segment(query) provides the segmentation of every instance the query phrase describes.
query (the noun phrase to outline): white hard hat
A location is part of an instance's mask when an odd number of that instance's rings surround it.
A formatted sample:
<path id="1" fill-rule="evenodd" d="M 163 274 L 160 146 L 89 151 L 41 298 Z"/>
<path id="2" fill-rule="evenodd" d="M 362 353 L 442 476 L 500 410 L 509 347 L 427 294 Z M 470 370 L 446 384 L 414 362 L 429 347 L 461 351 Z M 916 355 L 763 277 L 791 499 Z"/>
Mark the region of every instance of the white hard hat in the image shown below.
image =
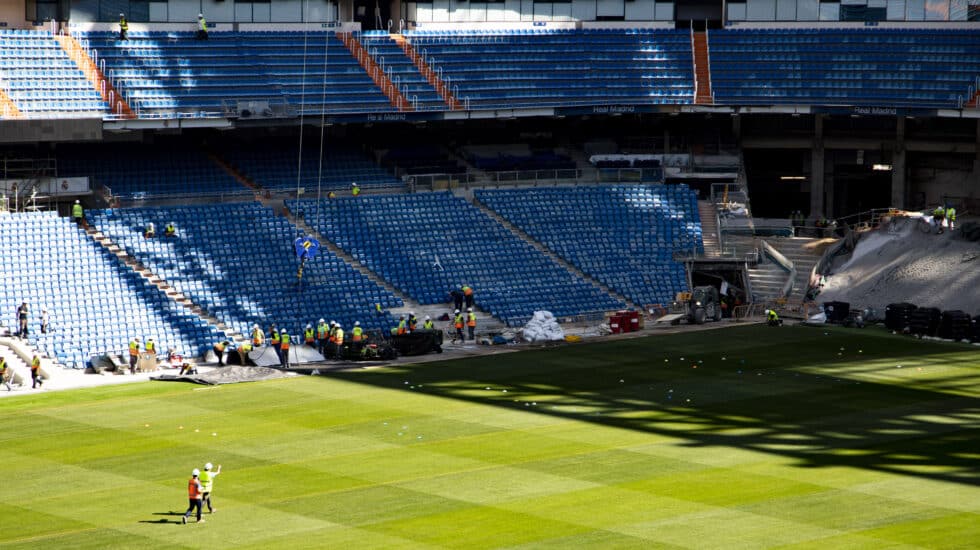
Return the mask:
<path id="1" fill-rule="evenodd" d="M 473 311 L 472 308 L 467 308 L 467 312 L 471 312 Z"/>
<path id="2" fill-rule="evenodd" d="M 460 313 L 460 310 L 457 309 L 453 312 L 457 314 Z"/>
<path id="3" fill-rule="evenodd" d="M 257 324 L 253 324 L 253 329 L 258 329 L 260 328 L 258 324 L 256 323 Z"/>
<path id="4" fill-rule="evenodd" d="M 198 468 L 197 470 L 196 468 L 192 470 L 192 476 L 196 477 L 199 476 L 200 472 Z"/>
<path id="5" fill-rule="evenodd" d="M 355 321 L 354 326 L 360 326 L 360 322 L 359 321 Z"/>
<path id="6" fill-rule="evenodd" d="M 332 325 L 336 325 L 337 323 L 333 320 L 331 320 L 329 324 Z"/>
<path id="7" fill-rule="evenodd" d="M 198 16 L 198 18 L 203 18 L 203 14 L 201 13 L 199 13 Z"/>
<path id="8" fill-rule="evenodd" d="M 120 17 L 124 17 L 124 14 L 122 13 L 119 14 Z"/>
<path id="9" fill-rule="evenodd" d="M 211 470 L 213 467 L 212 463 L 208 462 L 210 463 L 206 463 L 204 467 L 205 470 Z"/>
<path id="10" fill-rule="evenodd" d="M 75 204 L 80 204 L 80 201 L 79 200 L 75 200 Z"/>
<path id="11" fill-rule="evenodd" d="M 312 326 L 309 322 L 306 326 L 306 328 L 312 328 Z"/>
<path id="12" fill-rule="evenodd" d="M 356 186 L 359 185 L 355 182 L 352 182 L 351 185 L 352 186 Z"/>
<path id="13" fill-rule="evenodd" d="M 425 320 L 429 320 L 431 319 L 430 316 L 426 315 L 425 318 Z"/>
<path id="14" fill-rule="evenodd" d="M 320 318 L 318 322 L 319 323 L 325 323 L 326 321 L 322 318 Z"/>

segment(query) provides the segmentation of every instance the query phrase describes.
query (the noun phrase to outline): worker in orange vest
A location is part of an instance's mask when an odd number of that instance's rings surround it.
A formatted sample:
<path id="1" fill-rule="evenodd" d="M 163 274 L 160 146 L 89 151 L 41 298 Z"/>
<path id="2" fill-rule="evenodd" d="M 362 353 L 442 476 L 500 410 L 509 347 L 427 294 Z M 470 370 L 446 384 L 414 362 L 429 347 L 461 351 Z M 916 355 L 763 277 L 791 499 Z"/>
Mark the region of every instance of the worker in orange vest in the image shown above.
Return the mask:
<path id="1" fill-rule="evenodd" d="M 467 308 L 467 324 L 469 336 L 471 340 L 475 340 L 476 316 L 473 312 L 472 308 Z"/>
<path id="2" fill-rule="evenodd" d="M 418 321 L 416 316 L 414 312 L 410 312 L 409 317 L 407 323 L 407 328 L 408 332 L 414 332 L 416 329 Z"/>
<path id="3" fill-rule="evenodd" d="M 281 363 L 282 360 L 281 345 L 281 336 L 275 324 L 276 323 L 272 323 L 269 328 L 270 344 L 274 349 L 278 359 Z"/>
<path id="4" fill-rule="evenodd" d="M 338 323 L 336 326 L 334 337 L 334 341 L 336 348 L 336 359 L 343 359 L 343 349 L 344 339 L 345 335 L 341 325 Z"/>
<path id="5" fill-rule="evenodd" d="M 308 323 L 306 326 L 304 333 L 304 341 L 307 346 L 311 347 L 315 347 L 315 332 L 312 324 Z"/>
<path id="6" fill-rule="evenodd" d="M 399 319 L 399 325 L 398 323 L 396 334 L 399 335 L 404 335 L 407 331 L 405 316 L 403 314 Z"/>
<path id="7" fill-rule="evenodd" d="M 474 293 L 473 288 L 468 285 L 462 285 L 461 289 L 463 293 L 465 304 L 467 308 L 471 308 L 474 303 Z"/>
<path id="8" fill-rule="evenodd" d="M 465 342 L 465 336 L 463 332 L 464 322 L 463 317 L 458 309 L 454 311 L 454 326 L 456 333 L 452 341 L 455 345 L 457 339 L 461 342 Z"/>
<path id="9" fill-rule="evenodd" d="M 188 482 L 188 490 L 189 506 L 182 518 L 182 523 L 186 524 L 188 518 L 196 507 L 196 516 L 197 522 L 201 523 L 206 521 L 202 519 L 202 506 L 203 488 L 199 479 L 200 471 L 195 468 L 192 472 L 192 476 Z"/>
<path id="10" fill-rule="evenodd" d="M 130 373 L 135 375 L 139 352 L 140 340 L 138 337 L 134 337 L 129 344 L 129 357 Z"/>
<path id="11" fill-rule="evenodd" d="M 258 348 L 264 345 L 265 341 L 265 335 L 261 328 L 260 328 L 258 324 L 254 324 L 251 336 L 252 336 L 252 343 L 253 347 Z"/>

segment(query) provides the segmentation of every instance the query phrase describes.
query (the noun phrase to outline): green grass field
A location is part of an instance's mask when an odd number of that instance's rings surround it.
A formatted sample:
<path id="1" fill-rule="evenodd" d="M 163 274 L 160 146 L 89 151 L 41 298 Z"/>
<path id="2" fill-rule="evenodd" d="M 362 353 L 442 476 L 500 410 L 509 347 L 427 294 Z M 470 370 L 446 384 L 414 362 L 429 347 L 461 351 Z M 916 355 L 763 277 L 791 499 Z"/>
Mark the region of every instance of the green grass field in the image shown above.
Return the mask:
<path id="1" fill-rule="evenodd" d="M 0 432 L 0 546 L 15 548 L 400 548 L 404 547 L 675 548 L 978 548 L 980 542 L 980 353 L 976 347 L 919 341 L 871 330 L 747 326 L 722 330 L 570 346 L 471 359 L 209 388 L 179 383 L 150 383 L 31 395 L 0 400 L 3 428 Z M 218 511 L 203 524 L 180 525 L 189 472 L 209 461 L 224 465 L 213 495 Z"/>

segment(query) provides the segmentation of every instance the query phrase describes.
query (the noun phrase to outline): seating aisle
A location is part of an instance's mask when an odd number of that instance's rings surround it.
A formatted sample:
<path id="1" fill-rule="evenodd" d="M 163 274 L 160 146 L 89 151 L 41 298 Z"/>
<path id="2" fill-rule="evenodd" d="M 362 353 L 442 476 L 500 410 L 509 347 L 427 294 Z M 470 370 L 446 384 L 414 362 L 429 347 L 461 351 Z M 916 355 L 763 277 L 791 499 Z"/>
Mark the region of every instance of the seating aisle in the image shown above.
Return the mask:
<path id="1" fill-rule="evenodd" d="M 547 310 L 560 317 L 622 309 L 625 305 L 567 270 L 520 239 L 468 202 L 447 192 L 403 195 L 366 196 L 320 201 L 319 214 L 315 200 L 287 201 L 287 206 L 323 235 L 400 290 L 422 304 L 448 303 L 450 290 L 467 283 L 475 289 L 477 306 L 510 326 L 520 326 L 527 322 L 535 310 Z"/>
<path id="2" fill-rule="evenodd" d="M 640 305 L 670 304 L 677 292 L 687 289 L 684 265 L 672 259 L 675 251 L 704 251 L 695 192 L 683 184 L 673 185 L 615 185 L 505 190 L 476 190 L 477 199 L 578 268 Z"/>
<path id="3" fill-rule="evenodd" d="M 0 286 L 0 309 L 4 323 L 15 332 L 17 325 L 15 310 L 23 301 L 29 305 L 29 341 L 44 353 L 70 368 L 83 368 L 92 356 L 108 353 L 126 355 L 131 337 L 154 338 L 161 356 L 171 348 L 186 356 L 198 356 L 224 335 L 216 329 L 172 300 L 89 237 L 69 220 L 53 213 L 18 213 L 0 217 L 0 255 L 3 259 L 4 284 Z M 39 315 L 46 308 L 50 317 L 51 332 L 40 334 Z"/>
<path id="4" fill-rule="evenodd" d="M 337 321 L 349 330 L 356 320 L 366 328 L 389 329 L 393 321 L 389 315 L 375 316 L 374 303 L 380 303 L 385 309 L 402 306 L 402 301 L 323 248 L 316 257 L 306 263 L 300 286 L 297 276 L 299 262 L 293 248 L 293 241 L 302 234 L 284 218 L 275 216 L 272 210 L 258 203 L 237 203 L 217 205 L 127 209 L 94 212 L 89 215 L 90 222 L 152 271 L 218 319 L 242 334 L 248 335 L 254 322 L 266 329 L 272 322 L 298 335 L 308 322 L 315 324 L 319 318 Z M 149 222 L 155 223 L 157 238 L 145 239 L 141 233 Z M 163 237 L 165 227 L 170 221 L 176 225 L 177 237 Z"/>

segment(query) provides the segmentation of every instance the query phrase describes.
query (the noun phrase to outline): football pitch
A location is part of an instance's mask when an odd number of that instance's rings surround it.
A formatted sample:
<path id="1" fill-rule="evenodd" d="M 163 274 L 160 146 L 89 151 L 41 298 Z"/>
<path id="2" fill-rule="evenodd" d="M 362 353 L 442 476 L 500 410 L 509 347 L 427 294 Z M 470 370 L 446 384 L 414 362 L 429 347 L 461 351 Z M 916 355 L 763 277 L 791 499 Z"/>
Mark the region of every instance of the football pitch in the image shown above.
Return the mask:
<path id="1" fill-rule="evenodd" d="M 216 387 L 171 383 L 134 384 L 28 395 L 0 400 L 0 547 L 7 548 L 512 548 L 977 548 L 980 544 L 980 348 L 917 340 L 870 329 L 743 326 L 734 328 L 566 346 L 475 358 Z M 223 465 L 212 495 L 216 509 L 203 524 L 180 525 L 190 472 L 208 462 Z"/>

